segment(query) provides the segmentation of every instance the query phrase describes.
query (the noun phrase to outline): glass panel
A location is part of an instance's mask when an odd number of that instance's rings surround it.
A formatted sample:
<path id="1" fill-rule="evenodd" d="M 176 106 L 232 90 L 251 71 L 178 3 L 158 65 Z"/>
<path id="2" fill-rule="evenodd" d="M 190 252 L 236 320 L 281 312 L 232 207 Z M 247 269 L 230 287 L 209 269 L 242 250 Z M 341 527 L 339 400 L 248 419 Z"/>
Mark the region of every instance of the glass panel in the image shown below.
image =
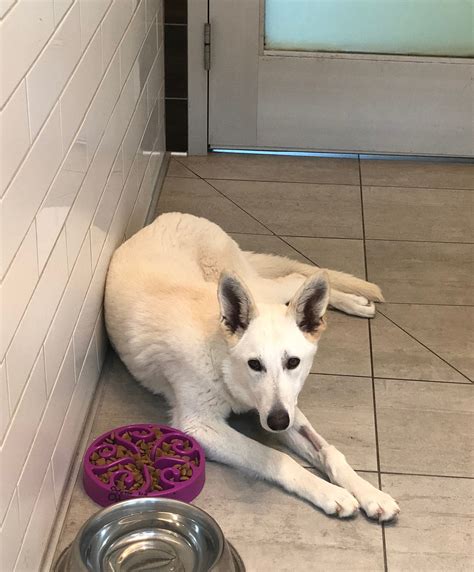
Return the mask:
<path id="1" fill-rule="evenodd" d="M 265 50 L 311 51 L 452 56 L 474 56 L 474 0 L 265 0 Z"/>

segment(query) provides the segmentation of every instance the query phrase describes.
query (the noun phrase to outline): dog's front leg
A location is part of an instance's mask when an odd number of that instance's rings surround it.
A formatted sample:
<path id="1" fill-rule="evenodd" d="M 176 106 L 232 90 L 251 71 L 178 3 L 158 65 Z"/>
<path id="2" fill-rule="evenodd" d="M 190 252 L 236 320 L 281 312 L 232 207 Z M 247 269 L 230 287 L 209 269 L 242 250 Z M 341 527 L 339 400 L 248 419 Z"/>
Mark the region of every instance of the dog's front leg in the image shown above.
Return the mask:
<path id="1" fill-rule="evenodd" d="M 332 482 L 342 487 L 352 493 L 368 516 L 383 521 L 387 521 L 396 517 L 400 510 L 396 502 L 387 494 L 379 490 L 357 474 L 346 461 L 345 456 L 316 432 L 302 412 L 297 408 L 293 426 L 288 430 L 279 434 L 280 439 L 290 448 L 300 456 L 306 459 L 319 469 L 326 473 Z"/>
<path id="2" fill-rule="evenodd" d="M 205 419 L 190 425 L 182 424 L 183 430 L 195 437 L 204 448 L 209 458 L 236 467 L 263 479 L 277 483 L 289 492 L 294 493 L 320 508 L 326 513 L 346 517 L 352 516 L 359 508 L 358 502 L 347 490 L 326 481 L 306 470 L 293 459 L 286 454 L 263 445 L 244 436 L 233 429 L 222 419 Z"/>

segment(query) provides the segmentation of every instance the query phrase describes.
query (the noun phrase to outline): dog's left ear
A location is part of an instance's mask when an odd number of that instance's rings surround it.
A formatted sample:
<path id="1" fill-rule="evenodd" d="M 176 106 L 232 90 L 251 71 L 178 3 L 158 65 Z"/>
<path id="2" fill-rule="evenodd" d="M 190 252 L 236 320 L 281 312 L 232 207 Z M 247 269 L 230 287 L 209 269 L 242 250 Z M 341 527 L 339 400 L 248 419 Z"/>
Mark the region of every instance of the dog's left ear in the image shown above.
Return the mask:
<path id="1" fill-rule="evenodd" d="M 245 332 L 250 322 L 257 314 L 257 310 L 252 297 L 248 289 L 236 274 L 229 272 L 223 272 L 219 280 L 218 295 L 222 319 L 223 323 L 230 334 L 236 334 L 240 336 Z"/>
<path id="2" fill-rule="evenodd" d="M 321 271 L 308 278 L 296 293 L 290 303 L 287 312 L 294 317 L 298 326 L 306 336 L 313 338 L 324 328 L 323 317 L 327 309 L 329 301 L 329 292 L 330 290 L 327 273 Z"/>

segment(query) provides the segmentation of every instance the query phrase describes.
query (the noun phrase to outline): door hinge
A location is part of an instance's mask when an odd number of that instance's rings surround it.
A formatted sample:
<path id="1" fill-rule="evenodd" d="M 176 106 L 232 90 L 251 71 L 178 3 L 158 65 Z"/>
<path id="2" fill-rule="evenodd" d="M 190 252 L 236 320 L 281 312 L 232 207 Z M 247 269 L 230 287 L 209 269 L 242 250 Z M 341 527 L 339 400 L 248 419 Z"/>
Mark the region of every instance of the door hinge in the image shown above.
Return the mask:
<path id="1" fill-rule="evenodd" d="M 204 26 L 204 68 L 206 71 L 210 70 L 211 58 L 211 27 L 210 23 L 205 23 Z"/>

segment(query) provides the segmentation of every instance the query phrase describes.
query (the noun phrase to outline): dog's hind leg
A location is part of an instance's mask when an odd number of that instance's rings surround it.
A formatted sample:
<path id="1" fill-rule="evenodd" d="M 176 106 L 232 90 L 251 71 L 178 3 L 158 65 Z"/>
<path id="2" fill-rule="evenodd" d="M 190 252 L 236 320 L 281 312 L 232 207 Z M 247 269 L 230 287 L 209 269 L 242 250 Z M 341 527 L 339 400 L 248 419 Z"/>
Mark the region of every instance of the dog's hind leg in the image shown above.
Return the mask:
<path id="1" fill-rule="evenodd" d="M 236 467 L 259 478 L 277 483 L 287 491 L 296 494 L 320 508 L 328 514 L 333 514 L 342 518 L 352 516 L 358 509 L 358 504 L 356 500 L 347 490 L 323 480 L 305 469 L 289 456 L 281 452 L 265 446 L 241 434 L 232 428 L 222 419 L 213 417 L 180 423 L 180 428 L 197 439 L 204 448 L 208 458 Z"/>
<path id="2" fill-rule="evenodd" d="M 297 408 L 294 424 L 290 429 L 278 434 L 280 440 L 301 457 L 309 461 L 318 469 L 327 474 L 332 482 L 348 490 L 358 501 L 363 509 L 369 517 L 382 521 L 388 521 L 396 517 L 400 510 L 396 502 L 386 493 L 382 492 L 358 475 L 347 462 L 344 455 L 317 433 L 301 411 Z"/>
<path id="3" fill-rule="evenodd" d="M 331 287 L 329 303 L 331 307 L 352 315 L 368 318 L 375 317 L 375 306 L 371 300 L 383 300 L 382 295 L 377 286 L 347 274 L 325 269 L 328 276 Z M 322 269 L 284 257 L 250 252 L 243 253 L 251 265 L 262 278 L 280 280 L 292 274 L 299 274 L 304 277 L 309 276 Z M 344 283 L 348 291 L 350 283 L 354 284 L 354 291 L 370 292 L 370 296 L 338 290 L 337 285 Z"/>
<path id="4" fill-rule="evenodd" d="M 371 318 L 375 316 L 375 306 L 373 302 L 369 301 L 366 297 L 355 294 L 351 294 L 333 289 L 331 289 L 330 294 L 329 303 L 331 307 L 348 314 L 355 315 L 360 317 Z"/>

